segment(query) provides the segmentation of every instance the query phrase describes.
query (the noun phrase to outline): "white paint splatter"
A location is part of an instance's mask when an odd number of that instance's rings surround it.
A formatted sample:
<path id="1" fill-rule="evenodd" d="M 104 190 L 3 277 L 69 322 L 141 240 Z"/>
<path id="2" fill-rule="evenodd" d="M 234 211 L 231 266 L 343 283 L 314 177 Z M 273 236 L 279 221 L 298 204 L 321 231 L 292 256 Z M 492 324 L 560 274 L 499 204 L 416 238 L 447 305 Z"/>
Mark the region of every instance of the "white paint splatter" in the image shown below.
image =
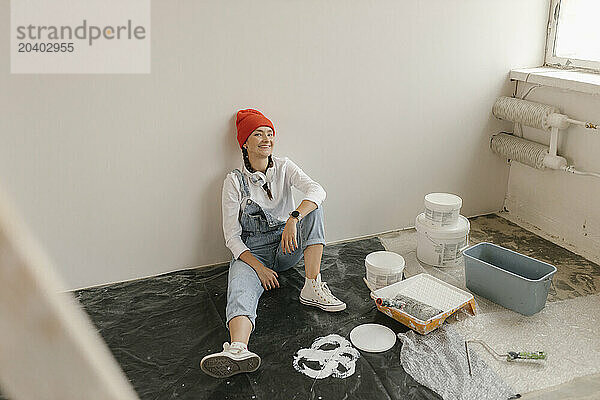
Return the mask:
<path id="1" fill-rule="evenodd" d="M 293 365 L 296 370 L 314 379 L 322 379 L 331 376 L 339 378 L 345 378 L 351 376 L 355 371 L 356 360 L 360 357 L 360 353 L 352 346 L 350 342 L 340 335 L 334 334 L 318 338 L 314 341 L 310 348 L 306 349 L 299 349 L 294 358 Z M 313 367 L 316 363 L 317 369 Z"/>

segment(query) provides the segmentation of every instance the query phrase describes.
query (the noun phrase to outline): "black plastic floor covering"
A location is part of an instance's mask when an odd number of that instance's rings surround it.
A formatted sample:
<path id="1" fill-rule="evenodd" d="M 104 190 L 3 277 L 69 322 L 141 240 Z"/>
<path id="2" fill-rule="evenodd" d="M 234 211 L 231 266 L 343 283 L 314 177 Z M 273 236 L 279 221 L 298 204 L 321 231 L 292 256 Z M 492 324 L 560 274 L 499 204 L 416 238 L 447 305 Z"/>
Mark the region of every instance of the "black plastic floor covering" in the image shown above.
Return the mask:
<path id="1" fill-rule="evenodd" d="M 205 355 L 222 350 L 222 343 L 230 340 L 224 324 L 228 267 L 188 270 L 136 281 L 77 291 L 75 295 L 83 305 L 142 400 L 177 399 L 441 399 L 438 395 L 414 381 L 403 369 L 399 362 L 400 341 L 388 352 L 378 354 L 361 352 L 354 375 L 344 379 L 331 377 L 314 380 L 294 370 L 292 363 L 294 354 L 300 349 L 309 347 L 316 338 L 334 333 L 349 338 L 349 333 L 355 326 L 365 323 L 379 323 L 403 333 L 407 328 L 376 310 L 363 281 L 365 256 L 372 251 L 383 250 L 380 240 L 374 238 L 343 244 L 326 246 L 322 264 L 322 276 L 334 293 L 348 304 L 347 311 L 328 313 L 299 303 L 298 296 L 304 282 L 304 268 L 302 263 L 278 276 L 281 288 L 264 293 L 259 304 L 256 328 L 248 347 L 262 357 L 262 364 L 258 371 L 225 379 L 218 379 L 207 376 L 199 369 L 199 362 Z"/>

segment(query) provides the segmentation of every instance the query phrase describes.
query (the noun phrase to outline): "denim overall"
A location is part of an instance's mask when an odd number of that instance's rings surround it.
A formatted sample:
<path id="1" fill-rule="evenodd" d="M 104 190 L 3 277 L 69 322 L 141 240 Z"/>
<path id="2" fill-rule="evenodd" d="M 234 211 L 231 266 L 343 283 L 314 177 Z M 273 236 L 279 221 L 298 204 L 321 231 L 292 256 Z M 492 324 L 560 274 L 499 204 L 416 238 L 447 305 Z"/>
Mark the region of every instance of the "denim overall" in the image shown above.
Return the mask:
<path id="1" fill-rule="evenodd" d="M 290 269 L 300 260 L 306 247 L 318 243 L 325 245 L 323 215 L 321 206 L 304 217 L 297 225 L 297 238 L 298 247 L 291 253 L 284 254 L 281 245 L 281 237 L 286 223 L 279 220 L 264 210 L 255 202 L 251 199 L 247 179 L 240 170 L 235 168 L 234 172 L 239 181 L 242 194 L 242 202 L 240 206 L 239 220 L 242 227 L 241 238 L 254 256 L 265 266 L 272 269 L 278 273 Z M 254 330 L 258 301 L 264 290 L 256 272 L 252 267 L 240 259 L 233 258 L 230 264 L 228 279 L 227 304 L 226 311 L 227 327 L 230 320 L 236 316 L 245 315 L 251 320 Z"/>

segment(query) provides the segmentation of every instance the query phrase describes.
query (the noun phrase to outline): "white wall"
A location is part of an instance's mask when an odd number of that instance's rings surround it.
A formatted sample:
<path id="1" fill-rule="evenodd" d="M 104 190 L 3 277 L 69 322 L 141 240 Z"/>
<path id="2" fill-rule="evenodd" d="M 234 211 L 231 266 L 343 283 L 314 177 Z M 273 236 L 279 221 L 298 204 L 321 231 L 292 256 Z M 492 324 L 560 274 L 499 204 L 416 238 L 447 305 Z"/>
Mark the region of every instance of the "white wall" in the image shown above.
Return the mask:
<path id="1" fill-rule="evenodd" d="M 505 206 L 510 217 L 538 228 L 557 242 L 596 262 L 600 262 L 600 178 L 576 176 L 558 171 L 541 171 L 516 163 L 512 163 Z M 600 172 L 600 135 L 579 127 L 571 126 L 567 131 L 561 131 L 558 152 L 579 170 Z M 592 95 L 543 87 L 534 89 L 526 99 L 556 106 L 564 113 L 575 119 L 586 121 L 600 122 L 600 97 Z M 525 127 L 523 131 L 524 138 L 546 144 L 549 144 L 549 135 L 539 130 Z M 519 84 L 520 96 L 532 86 L 528 84 Z"/>
<path id="2" fill-rule="evenodd" d="M 508 175 L 507 165 L 488 150 L 488 134 L 507 127 L 489 115 L 495 98 L 512 90 L 506 74 L 511 68 L 539 65 L 542 61 L 548 0 L 320 1 L 156 1 L 152 3 L 152 74 L 144 75 L 10 75 L 8 55 L 0 63 L 0 180 L 73 288 L 229 260 L 221 230 L 220 193 L 224 175 L 241 163 L 234 132 L 233 113 L 244 106 L 262 109 L 274 122 L 278 133 L 275 154 L 290 156 L 326 189 L 328 196 L 325 205 L 327 241 L 412 226 L 426 192 L 449 191 L 463 196 L 465 216 L 500 210 L 503 203 Z M 9 55 L 9 1 L 0 2 L 0 54 Z"/>

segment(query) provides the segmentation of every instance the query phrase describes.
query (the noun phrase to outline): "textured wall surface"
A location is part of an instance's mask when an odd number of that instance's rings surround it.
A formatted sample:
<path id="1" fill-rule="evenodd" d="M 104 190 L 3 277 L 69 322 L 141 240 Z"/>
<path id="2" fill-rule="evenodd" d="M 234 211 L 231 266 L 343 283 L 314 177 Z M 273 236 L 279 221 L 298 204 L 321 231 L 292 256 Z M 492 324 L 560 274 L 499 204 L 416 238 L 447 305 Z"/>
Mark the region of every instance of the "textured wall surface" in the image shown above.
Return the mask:
<path id="1" fill-rule="evenodd" d="M 54 260 L 71 288 L 134 278 L 182 268 L 227 261 L 231 256 L 224 244 L 221 225 L 220 194 L 224 175 L 242 162 L 234 136 L 233 115 L 238 108 L 255 107 L 264 111 L 277 124 L 276 154 L 290 157 L 328 191 L 324 205 L 328 241 L 412 226 L 426 192 L 450 191 L 464 197 L 463 214 L 474 215 L 501 209 L 508 179 L 508 166 L 488 150 L 488 134 L 507 128 L 489 114 L 496 96 L 511 94 L 507 70 L 542 64 L 548 0 L 354 1 L 189 1 L 152 1 L 152 73 L 147 75 L 10 75 L 9 70 L 9 1 L 0 2 L 0 83 L 0 181 Z"/>

